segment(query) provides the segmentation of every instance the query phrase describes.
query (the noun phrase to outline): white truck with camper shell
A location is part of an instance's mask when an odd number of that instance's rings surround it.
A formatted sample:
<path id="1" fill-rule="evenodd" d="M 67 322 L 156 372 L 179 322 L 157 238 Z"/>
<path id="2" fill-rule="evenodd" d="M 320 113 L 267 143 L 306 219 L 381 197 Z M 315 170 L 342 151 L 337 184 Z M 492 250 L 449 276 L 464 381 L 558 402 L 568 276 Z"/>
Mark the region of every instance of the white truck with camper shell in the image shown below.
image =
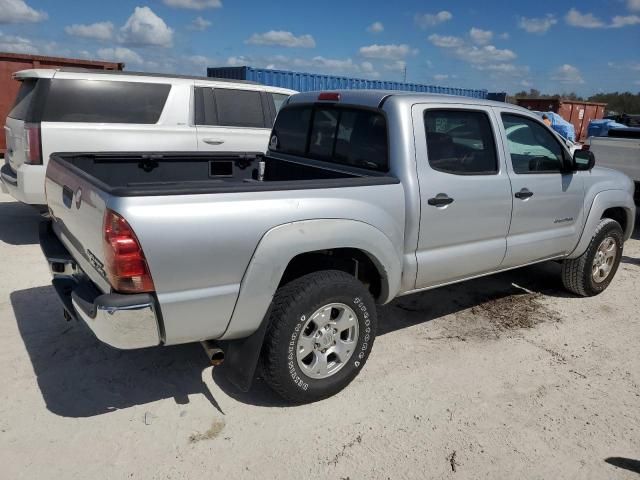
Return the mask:
<path id="1" fill-rule="evenodd" d="M 376 304 L 386 304 L 396 297 L 552 259 L 562 263 L 562 280 L 569 291 L 582 296 L 596 295 L 609 286 L 618 268 L 624 244 L 634 229 L 633 181 L 617 171 L 595 167 L 593 153 L 579 150 L 572 157 L 562 142 L 534 114 L 513 105 L 460 97 L 381 91 L 335 91 L 298 94 L 290 97 L 278 114 L 266 153 L 146 152 L 53 153 L 45 178 L 50 221 L 42 224 L 41 243 L 67 316 L 85 321 L 99 339 L 118 348 L 136 348 L 201 341 L 217 363 L 223 359 L 228 378 L 241 389 L 249 389 L 259 361 L 265 381 L 288 401 L 309 402 L 335 394 L 357 376 L 370 354 L 376 334 Z M 512 144 L 508 131 L 525 140 Z"/>

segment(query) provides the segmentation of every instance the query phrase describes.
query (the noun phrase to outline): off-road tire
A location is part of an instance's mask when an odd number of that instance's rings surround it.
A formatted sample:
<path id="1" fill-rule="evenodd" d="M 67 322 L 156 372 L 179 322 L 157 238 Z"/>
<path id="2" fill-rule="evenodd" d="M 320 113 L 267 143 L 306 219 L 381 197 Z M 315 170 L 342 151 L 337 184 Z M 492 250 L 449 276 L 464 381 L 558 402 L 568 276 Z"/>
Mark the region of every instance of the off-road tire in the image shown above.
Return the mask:
<path id="1" fill-rule="evenodd" d="M 619 265 L 622 256 L 623 242 L 623 231 L 619 223 L 612 219 L 604 218 L 599 223 L 586 251 L 580 256 L 574 259 L 570 259 L 563 261 L 562 268 L 562 280 L 565 288 L 571 292 L 581 296 L 593 296 L 598 294 L 605 290 L 611 282 L 615 275 Z M 601 243 L 606 237 L 611 237 L 617 242 L 617 256 L 610 272 L 605 280 L 599 283 L 594 281 L 592 275 L 592 269 L 594 258 Z"/>
<path id="2" fill-rule="evenodd" d="M 345 388 L 358 374 L 365 364 L 371 350 L 376 333 L 377 319 L 375 303 L 370 293 L 364 285 L 350 274 L 335 270 L 326 270 L 305 275 L 279 288 L 272 302 L 269 323 L 261 355 L 263 376 L 268 385 L 287 401 L 295 403 L 307 403 L 319 400 L 333 395 Z M 354 351 L 349 359 L 340 370 L 327 378 L 315 379 L 309 376 L 299 367 L 296 356 L 297 342 L 302 328 L 309 317 L 320 308 L 331 303 L 341 303 L 349 306 L 357 318 L 359 332 Z"/>

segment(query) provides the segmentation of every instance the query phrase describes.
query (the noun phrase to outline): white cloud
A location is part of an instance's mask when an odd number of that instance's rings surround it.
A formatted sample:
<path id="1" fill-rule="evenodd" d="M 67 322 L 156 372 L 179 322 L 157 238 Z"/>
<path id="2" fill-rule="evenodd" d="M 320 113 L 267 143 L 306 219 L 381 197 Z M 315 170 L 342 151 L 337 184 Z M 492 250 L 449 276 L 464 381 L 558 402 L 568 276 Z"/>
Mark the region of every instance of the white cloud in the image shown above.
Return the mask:
<path id="1" fill-rule="evenodd" d="M 209 8 L 219 8 L 223 6 L 221 0 L 163 0 L 163 3 L 168 6 L 176 8 L 182 8 L 196 10 L 201 10 Z"/>
<path id="2" fill-rule="evenodd" d="M 474 68 L 481 71 L 486 71 L 491 72 L 497 74 L 513 76 L 522 76 L 527 75 L 530 71 L 529 66 L 516 65 L 509 63 L 496 63 L 498 64 L 474 65 Z"/>
<path id="3" fill-rule="evenodd" d="M 551 79 L 558 82 L 566 84 L 584 84 L 585 82 L 578 68 L 569 64 L 564 64 L 553 71 Z"/>
<path id="4" fill-rule="evenodd" d="M 631 11 L 640 11 L 640 0 L 627 0 L 627 8 Z"/>
<path id="5" fill-rule="evenodd" d="M 384 67 L 385 70 L 396 72 L 403 72 L 405 69 L 407 64 L 405 61 L 401 60 L 397 60 L 390 64 L 385 64 Z"/>
<path id="6" fill-rule="evenodd" d="M 364 72 L 370 73 L 375 71 L 375 69 L 372 63 L 367 61 L 360 63 L 363 73 Z"/>
<path id="7" fill-rule="evenodd" d="M 442 81 L 450 79 L 448 74 L 435 74 L 434 76 L 433 74 L 433 79 L 437 81 Z"/>
<path id="8" fill-rule="evenodd" d="M 487 45 L 482 47 L 470 46 L 465 46 L 455 49 L 455 55 L 462 60 L 473 64 L 498 63 L 508 62 L 513 60 L 518 57 L 514 52 L 508 49 L 499 49 L 492 45 Z"/>
<path id="9" fill-rule="evenodd" d="M 188 29 L 196 31 L 203 31 L 210 27 L 212 24 L 212 22 L 203 18 L 202 16 L 197 16 L 191 23 L 188 27 Z"/>
<path id="10" fill-rule="evenodd" d="M 469 35 L 474 43 L 481 45 L 486 45 L 492 40 L 493 36 L 493 32 L 488 30 L 484 30 L 474 27 L 470 29 Z"/>
<path id="11" fill-rule="evenodd" d="M 441 11 L 435 14 L 424 13 L 426 14 L 416 14 L 414 18 L 417 25 L 421 28 L 425 29 L 451 20 L 454 16 L 448 11 Z"/>
<path id="12" fill-rule="evenodd" d="M 463 39 L 455 36 L 448 36 L 433 34 L 428 37 L 429 41 L 434 45 L 438 47 L 444 48 L 448 48 L 463 47 L 464 43 Z"/>
<path id="13" fill-rule="evenodd" d="M 18 36 L 6 35 L 0 32 L 0 51 L 13 52 L 11 53 L 39 54 L 39 49 L 29 39 Z"/>
<path id="14" fill-rule="evenodd" d="M 201 68 L 200 72 L 206 68 L 216 63 L 215 59 L 202 55 L 195 55 L 186 57 L 186 61 L 193 65 L 195 67 Z"/>
<path id="15" fill-rule="evenodd" d="M 616 62 L 607 62 L 609 63 L 607 65 L 611 68 L 620 69 L 624 70 L 639 71 L 640 73 L 640 62 L 628 61 L 620 63 Z"/>
<path id="16" fill-rule="evenodd" d="M 65 32 L 70 35 L 85 38 L 93 38 L 99 40 L 108 40 L 112 38 L 114 26 L 113 23 L 107 21 L 105 22 L 98 22 L 91 24 L 74 24 L 65 27 Z"/>
<path id="17" fill-rule="evenodd" d="M 402 44 L 398 45 L 394 44 L 382 45 L 375 44 L 359 48 L 359 52 L 362 57 L 374 59 L 397 60 L 407 57 L 408 55 L 417 53 L 417 50 L 413 50 L 406 44 Z"/>
<path id="18" fill-rule="evenodd" d="M 586 28 L 602 28 L 606 27 L 605 23 L 600 19 L 596 17 L 591 13 L 580 13 L 577 9 L 573 8 L 568 11 L 565 17 L 565 21 L 570 25 L 575 27 Z"/>
<path id="19" fill-rule="evenodd" d="M 145 63 L 140 55 L 131 49 L 123 47 L 117 47 L 113 48 L 102 48 L 97 51 L 99 58 L 110 61 L 123 62 L 129 64 L 142 65 Z"/>
<path id="20" fill-rule="evenodd" d="M 610 26 L 612 28 L 618 28 L 640 24 L 640 15 L 628 15 L 626 16 L 615 16 L 612 18 L 612 22 Z"/>
<path id="21" fill-rule="evenodd" d="M 227 59 L 227 65 L 232 66 L 246 66 L 251 62 L 244 56 L 232 56 Z"/>
<path id="22" fill-rule="evenodd" d="M 272 30 L 261 34 L 255 33 L 244 43 L 256 45 L 277 46 L 292 48 L 314 48 L 316 45 L 314 38 L 309 34 L 301 35 L 296 37 L 292 32 L 286 31 L 278 31 Z"/>
<path id="23" fill-rule="evenodd" d="M 526 88 L 529 88 L 533 86 L 533 83 L 527 80 L 524 79 L 520 81 L 520 85 Z"/>
<path id="24" fill-rule="evenodd" d="M 523 29 L 529 33 L 543 34 L 547 32 L 553 25 L 557 24 L 557 20 L 554 15 L 549 14 L 545 17 L 541 18 L 533 18 L 521 17 L 518 24 L 519 28 Z"/>
<path id="25" fill-rule="evenodd" d="M 28 5 L 24 0 L 0 0 L 0 24 L 19 23 L 37 23 L 45 20 L 49 17 L 46 12 L 36 10 Z"/>
<path id="26" fill-rule="evenodd" d="M 377 21 L 367 27 L 367 31 L 371 33 L 379 33 L 383 31 L 384 31 L 384 26 L 381 22 Z"/>
<path id="27" fill-rule="evenodd" d="M 636 25 L 640 24 L 640 16 L 638 15 L 614 16 L 608 24 L 591 13 L 581 13 L 576 8 L 571 8 L 565 17 L 566 22 L 571 26 L 575 27 L 592 29 L 603 28 L 619 28 Z"/>
<path id="28" fill-rule="evenodd" d="M 499 39 L 506 40 L 510 38 L 510 34 L 506 32 L 502 33 L 498 36 Z"/>
<path id="29" fill-rule="evenodd" d="M 167 26 L 163 19 L 156 15 L 150 8 L 146 7 L 136 7 L 133 14 L 129 18 L 124 26 L 120 30 L 120 41 L 126 45 L 139 46 L 152 46 L 171 47 L 173 39 L 173 29 Z"/>

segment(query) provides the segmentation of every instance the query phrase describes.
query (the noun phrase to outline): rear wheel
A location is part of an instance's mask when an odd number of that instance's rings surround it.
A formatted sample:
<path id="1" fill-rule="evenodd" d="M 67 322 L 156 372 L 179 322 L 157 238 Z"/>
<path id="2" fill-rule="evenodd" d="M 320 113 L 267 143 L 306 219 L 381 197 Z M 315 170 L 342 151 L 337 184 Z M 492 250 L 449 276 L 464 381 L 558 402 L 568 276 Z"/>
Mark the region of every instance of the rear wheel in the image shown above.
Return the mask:
<path id="1" fill-rule="evenodd" d="M 615 275 L 621 259 L 623 246 L 623 232 L 621 226 L 614 220 L 605 218 L 601 220 L 591 241 L 586 251 L 580 257 L 563 261 L 562 275 L 563 285 L 570 291 L 582 296 L 591 296 L 599 294 L 607 288 Z"/>
<path id="2" fill-rule="evenodd" d="M 376 331 L 376 313 L 374 301 L 366 287 L 351 275 L 340 271 L 322 271 L 306 275 L 289 283 L 277 291 L 273 303 L 262 356 L 264 377 L 271 388 L 289 401 L 300 403 L 315 401 L 335 394 L 348 385 L 357 375 L 364 365 L 372 347 Z"/>

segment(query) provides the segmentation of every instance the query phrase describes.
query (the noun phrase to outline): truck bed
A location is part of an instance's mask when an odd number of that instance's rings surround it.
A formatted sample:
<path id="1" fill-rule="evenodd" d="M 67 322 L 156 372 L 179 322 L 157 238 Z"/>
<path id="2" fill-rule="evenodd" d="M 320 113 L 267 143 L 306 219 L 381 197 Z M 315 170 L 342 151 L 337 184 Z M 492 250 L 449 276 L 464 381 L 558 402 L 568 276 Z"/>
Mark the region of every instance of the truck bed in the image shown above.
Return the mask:
<path id="1" fill-rule="evenodd" d="M 121 152 L 115 153 L 53 153 L 50 161 L 58 162 L 75 174 L 107 193 L 116 196 L 147 196 L 229 192 L 260 191 L 287 189 L 305 189 L 397 183 L 397 179 L 380 173 L 349 167 L 336 167 L 325 162 L 303 159 L 287 160 L 254 153 L 239 154 L 233 153 L 187 153 L 169 152 L 165 153 Z M 259 180 L 259 162 L 264 162 L 264 176 Z"/>
<path id="2" fill-rule="evenodd" d="M 83 279 L 85 274 L 103 294 L 113 291 L 105 273 L 104 220 L 106 212 L 112 211 L 126 219 L 141 244 L 151 273 L 162 318 L 162 342 L 171 344 L 208 338 L 219 338 L 226 332 L 240 290 L 243 277 L 257 247 L 268 232 L 301 225 L 280 247 L 283 254 L 319 238 L 332 238 L 330 244 L 335 247 L 337 237 L 343 233 L 345 220 L 390 239 L 391 251 L 399 263 L 404 245 L 405 211 L 404 190 L 398 179 L 387 174 L 313 160 L 264 157 L 260 154 L 200 154 L 173 152 L 160 154 L 142 153 L 65 153 L 52 155 L 47 169 L 46 194 L 54 233 L 78 264 Z M 367 244 L 372 239 L 361 231 L 354 240 Z M 309 221 L 324 225 L 313 230 L 301 227 Z M 263 180 L 258 179 L 260 161 L 265 161 Z M 351 247 L 352 242 L 338 242 L 337 246 Z"/>

